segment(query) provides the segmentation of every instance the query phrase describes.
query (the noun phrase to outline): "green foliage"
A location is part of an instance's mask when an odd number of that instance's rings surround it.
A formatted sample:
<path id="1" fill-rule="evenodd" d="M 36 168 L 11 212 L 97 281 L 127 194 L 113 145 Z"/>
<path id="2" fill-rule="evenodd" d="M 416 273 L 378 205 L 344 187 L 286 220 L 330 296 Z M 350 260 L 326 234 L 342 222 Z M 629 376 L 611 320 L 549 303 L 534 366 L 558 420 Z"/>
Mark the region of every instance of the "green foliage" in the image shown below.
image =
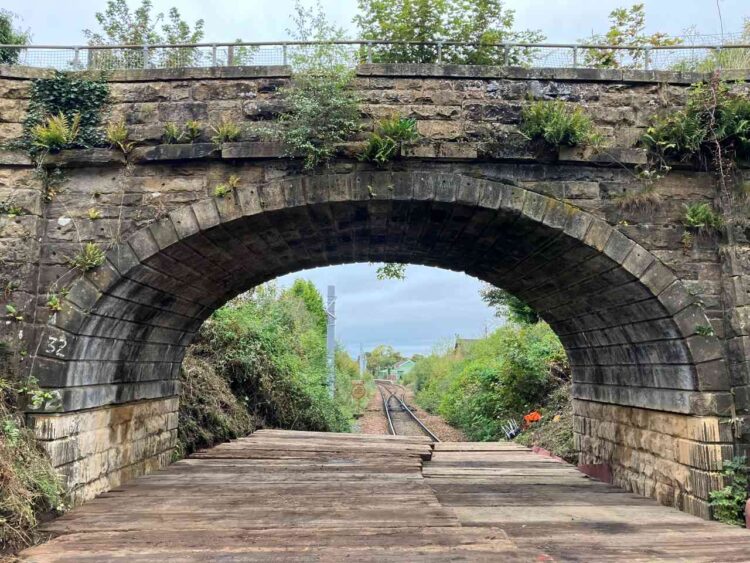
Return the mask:
<path id="1" fill-rule="evenodd" d="M 213 196 L 219 198 L 223 198 L 230 193 L 233 189 L 224 183 L 219 183 L 214 189 Z"/>
<path id="2" fill-rule="evenodd" d="M 261 425 L 300 430 L 315 430 L 348 431 L 350 414 L 342 404 L 330 398 L 326 385 L 326 356 L 325 331 L 321 329 L 319 306 L 314 305 L 308 310 L 308 302 L 289 291 L 281 293 L 271 284 L 256 289 L 252 296 L 237 300 L 218 310 L 204 326 L 202 333 L 217 371 L 229 381 L 232 391 L 244 402 Z"/>
<path id="3" fill-rule="evenodd" d="M 406 277 L 407 264 L 401 263 L 390 262 L 388 263 L 384 263 L 376 268 L 376 276 L 378 280 L 404 280 Z"/>
<path id="4" fill-rule="evenodd" d="M 695 330 L 696 334 L 703 336 L 712 336 L 716 333 L 711 325 L 696 325 Z"/>
<path id="5" fill-rule="evenodd" d="M 693 72 L 712 73 L 723 70 L 750 69 L 750 48 L 733 48 L 731 49 L 711 49 L 704 58 L 697 58 L 692 56 L 681 61 L 673 66 L 671 70 L 683 72 Z M 739 45 L 750 45 L 750 18 L 745 18 L 741 36 L 732 43 Z M 695 43 L 701 43 L 703 38 L 695 32 L 689 34 L 695 36 Z"/>
<path id="6" fill-rule="evenodd" d="M 353 19 L 360 31 L 362 39 L 395 42 L 426 42 L 449 41 L 475 43 L 468 47 L 445 45 L 442 50 L 442 60 L 447 63 L 462 64 L 505 64 L 504 48 L 487 46 L 504 42 L 534 43 L 543 40 L 543 35 L 535 31 L 513 31 L 515 12 L 505 8 L 503 0 L 358 0 L 359 14 Z M 372 45 L 372 58 L 374 62 L 392 63 L 396 62 L 433 63 L 438 59 L 437 47 L 429 45 Z M 519 48 L 510 50 L 508 64 L 515 65 L 529 63 L 534 54 L 528 49 Z"/>
<path id="7" fill-rule="evenodd" d="M 495 315 L 502 318 L 506 318 L 510 321 L 520 324 L 533 324 L 540 321 L 538 314 L 524 302 L 508 292 L 502 289 L 486 284 L 480 292 L 482 300 L 489 306 L 495 308 Z"/>
<path id="8" fill-rule="evenodd" d="M 394 116 L 380 121 L 371 135 L 363 152 L 360 156 L 360 160 L 366 160 L 382 165 L 399 156 L 403 145 L 416 141 L 419 137 L 416 120 L 412 118 L 405 118 Z"/>
<path id="9" fill-rule="evenodd" d="M 26 386 L 19 385 L 8 367 L 9 350 L 0 349 L 0 554 L 14 551 L 29 545 L 35 541 L 34 529 L 39 515 L 53 510 L 64 511 L 64 488 L 56 472 L 31 431 L 25 427 L 23 415 L 20 408 L 21 397 L 29 391 Z"/>
<path id="10" fill-rule="evenodd" d="M 33 142 L 33 146 L 51 152 L 74 146 L 80 129 L 80 114 L 76 113 L 70 121 L 61 111 L 58 115 L 48 117 L 45 123 L 34 126 L 31 131 Z"/>
<path id="11" fill-rule="evenodd" d="M 179 126 L 173 122 L 167 122 L 164 126 L 163 140 L 167 144 L 177 144 L 181 142 L 183 138 L 183 133 Z"/>
<path id="12" fill-rule="evenodd" d="M 31 85 L 29 108 L 24 124 L 24 136 L 17 144 L 33 154 L 45 151 L 48 145 L 57 148 L 66 148 L 100 146 L 105 145 L 105 140 L 100 129 L 102 112 L 109 98 L 109 86 L 102 75 L 96 79 L 90 79 L 87 75 L 57 72 L 50 78 L 35 79 Z M 35 138 L 35 132 L 41 133 L 53 118 L 56 122 L 54 126 L 60 130 L 50 137 Z M 77 131 L 75 135 L 70 135 L 73 124 L 77 122 Z M 66 130 L 60 116 L 64 116 L 68 134 L 64 134 Z"/>
<path id="13" fill-rule="evenodd" d="M 128 131 L 124 119 L 108 123 L 105 129 L 105 134 L 106 138 L 109 143 L 111 148 L 118 148 L 126 155 L 130 153 L 134 146 L 134 143 L 128 141 Z"/>
<path id="14" fill-rule="evenodd" d="M 317 69 L 313 72 L 301 72 L 294 77 L 292 86 L 280 91 L 287 110 L 280 116 L 281 137 L 290 156 L 301 155 L 304 159 L 304 166 L 307 171 L 319 165 L 328 163 L 335 154 L 338 145 L 348 140 L 360 129 L 358 100 L 349 87 L 353 76 L 350 71 L 337 67 L 329 69 Z"/>
<path id="15" fill-rule="evenodd" d="M 30 39 L 30 33 L 17 29 L 14 25 L 15 14 L 5 10 L 0 10 L 0 45 L 25 45 L 29 43 Z M 20 53 L 20 49 L 12 48 L 0 48 L 0 64 L 7 65 L 16 64 Z"/>
<path id="16" fill-rule="evenodd" d="M 181 368 L 180 378 L 181 382 L 178 433 L 178 447 L 177 456 L 182 457 L 202 448 L 210 447 L 222 442 L 249 434 L 254 429 L 255 424 L 246 407 L 232 392 L 228 380 L 217 372 L 209 356 L 202 356 L 201 352 L 205 347 L 199 335 L 197 342 L 188 351 Z"/>
<path id="17" fill-rule="evenodd" d="M 330 22 L 319 1 L 309 7 L 305 6 L 301 0 L 297 0 L 291 17 L 293 26 L 286 30 L 291 40 L 299 42 L 329 42 L 329 43 L 302 47 L 298 49 L 292 49 L 289 58 L 289 62 L 295 72 L 312 72 L 336 69 L 340 72 L 345 64 L 350 58 L 347 47 L 330 43 L 346 39 L 346 31 Z"/>
<path id="18" fill-rule="evenodd" d="M 54 312 L 58 312 L 62 310 L 62 303 L 61 298 L 59 294 L 53 292 L 48 294 L 47 302 L 46 303 L 46 307 L 50 310 Z"/>
<path id="19" fill-rule="evenodd" d="M 317 289 L 312 281 L 299 278 L 284 292 L 284 296 L 292 296 L 302 301 L 305 305 L 305 307 L 314 320 L 316 325 L 320 331 L 324 333 L 327 329 L 328 315 L 324 306 L 323 297 Z"/>
<path id="20" fill-rule="evenodd" d="M 575 448 L 573 437 L 573 415 L 571 389 L 571 383 L 564 383 L 552 391 L 549 395 L 540 411 L 542 419 L 525 430 L 515 438 L 515 441 L 527 446 L 539 446 L 566 460 L 570 463 L 577 464 L 578 460 L 578 453 Z"/>
<path id="21" fill-rule="evenodd" d="M 655 118 L 643 137 L 643 143 L 659 156 L 677 158 L 684 160 L 697 157 L 709 162 L 714 159 L 717 143 L 721 150 L 723 159 L 744 158 L 750 157 L 750 95 L 739 93 L 733 93 L 725 83 L 711 84 L 697 83 L 691 87 L 685 109 L 680 111 L 671 110 L 668 114 Z"/>
<path id="22" fill-rule="evenodd" d="M 99 247 L 96 243 L 89 242 L 82 245 L 80 252 L 74 256 L 68 259 L 68 263 L 73 267 L 83 272 L 87 272 L 100 266 L 105 262 L 105 251 Z"/>
<path id="23" fill-rule="evenodd" d="M 561 101 L 536 101 L 523 109 L 520 130 L 526 137 L 533 141 L 542 140 L 550 146 L 563 146 L 598 145 L 602 138 L 596 131 L 593 123 L 580 106 L 573 106 Z"/>
<path id="24" fill-rule="evenodd" d="M 682 221 L 685 226 L 699 230 L 700 232 L 707 233 L 718 231 L 722 229 L 724 223 L 722 217 L 707 203 L 693 203 L 684 206 L 685 210 L 683 216 Z"/>
<path id="25" fill-rule="evenodd" d="M 97 209 L 92 207 L 87 210 L 87 216 L 90 220 L 95 221 L 101 219 L 102 215 L 101 213 L 102 212 Z"/>
<path id="26" fill-rule="evenodd" d="M 392 368 L 397 363 L 405 359 L 403 356 L 390 345 L 379 345 L 366 354 L 366 360 L 367 370 L 377 376 L 377 372 L 382 369 Z"/>
<path id="27" fill-rule="evenodd" d="M 210 126 L 214 134 L 211 139 L 213 143 L 220 145 L 226 142 L 233 142 L 238 140 L 242 132 L 240 126 L 229 120 L 223 119 L 217 124 Z"/>
<path id="28" fill-rule="evenodd" d="M 473 343 L 465 352 L 460 353 L 452 349 L 434 353 L 418 361 L 410 374 L 417 390 L 417 401 L 427 410 L 441 414 L 449 422 L 461 428 L 471 440 L 491 440 L 504 439 L 501 423 L 506 419 L 519 417 L 545 404 L 548 394 L 560 383 L 552 372 L 567 372 L 567 359 L 561 343 L 546 323 L 540 322 L 532 325 L 505 325 L 485 338 Z"/>
<path id="29" fill-rule="evenodd" d="M 13 303 L 7 303 L 5 306 L 5 310 L 8 317 L 15 321 L 23 321 L 23 316 L 17 308 Z"/>
<path id="30" fill-rule="evenodd" d="M 0 215 L 6 215 L 11 218 L 25 214 L 25 210 L 21 207 L 17 205 L 11 200 L 9 200 L 0 202 Z"/>
<path id="31" fill-rule="evenodd" d="M 745 508 L 748 497 L 750 468 L 747 467 L 747 457 L 736 457 L 732 460 L 723 462 L 722 476 L 729 483 L 724 487 L 716 491 L 711 491 L 709 495 L 714 519 L 727 524 L 745 526 Z"/>
<path id="32" fill-rule="evenodd" d="M 172 7 L 166 17 L 162 12 L 154 14 L 151 0 L 143 0 L 138 8 L 131 12 L 126 0 L 108 0 L 105 11 L 96 13 L 95 17 L 101 29 L 97 32 L 87 29 L 83 32 L 90 46 L 109 45 L 191 44 L 200 42 L 204 35 L 204 23 L 202 19 L 196 21 L 192 27 L 182 19 L 177 7 Z M 144 52 L 139 49 L 122 52 L 111 50 L 93 51 L 97 65 L 101 68 L 127 67 L 142 68 L 151 62 L 168 67 L 192 66 L 199 60 L 199 52 L 192 48 L 161 49 L 156 53 L 150 51 L 148 60 L 144 60 Z"/>
<path id="33" fill-rule="evenodd" d="M 628 8 L 619 8 L 612 11 L 609 16 L 611 25 L 608 31 L 602 35 L 593 35 L 584 41 L 589 44 L 594 44 L 636 48 L 669 46 L 681 44 L 682 40 L 660 32 L 649 35 L 644 34 L 646 26 L 644 3 L 637 3 Z M 586 49 L 585 54 L 585 64 L 602 68 L 643 68 L 645 61 L 645 54 L 643 50 L 607 49 Z"/>
<path id="34" fill-rule="evenodd" d="M 185 122 L 184 133 L 184 137 L 189 143 L 193 143 L 199 140 L 202 133 L 202 124 L 195 120 L 189 120 Z"/>

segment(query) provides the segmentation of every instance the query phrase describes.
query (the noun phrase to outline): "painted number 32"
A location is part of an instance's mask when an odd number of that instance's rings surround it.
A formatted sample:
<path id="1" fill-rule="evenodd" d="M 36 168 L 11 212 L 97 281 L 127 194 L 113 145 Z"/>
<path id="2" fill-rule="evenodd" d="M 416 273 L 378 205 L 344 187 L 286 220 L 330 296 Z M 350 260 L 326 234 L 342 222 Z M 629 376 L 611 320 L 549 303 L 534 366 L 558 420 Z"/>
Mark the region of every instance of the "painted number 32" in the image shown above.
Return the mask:
<path id="1" fill-rule="evenodd" d="M 67 345 L 67 341 L 64 336 L 56 337 L 48 336 L 48 339 L 46 351 L 49 354 L 53 354 L 61 358 L 65 357 L 63 351 Z"/>

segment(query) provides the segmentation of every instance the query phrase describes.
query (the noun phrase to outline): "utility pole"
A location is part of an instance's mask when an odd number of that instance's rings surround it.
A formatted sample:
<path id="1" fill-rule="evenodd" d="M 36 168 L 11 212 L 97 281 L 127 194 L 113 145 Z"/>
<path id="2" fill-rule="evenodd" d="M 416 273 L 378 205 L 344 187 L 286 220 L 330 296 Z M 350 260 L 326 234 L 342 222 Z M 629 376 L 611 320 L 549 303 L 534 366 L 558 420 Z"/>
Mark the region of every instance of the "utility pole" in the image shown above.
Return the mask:
<path id="1" fill-rule="evenodd" d="M 364 377 L 364 376 L 366 369 L 366 357 L 363 349 L 363 345 L 361 344 L 360 343 L 359 364 L 359 373 L 360 377 Z"/>
<path id="2" fill-rule="evenodd" d="M 330 397 L 333 397 L 335 390 L 335 286 L 329 284 L 327 292 L 327 385 Z"/>

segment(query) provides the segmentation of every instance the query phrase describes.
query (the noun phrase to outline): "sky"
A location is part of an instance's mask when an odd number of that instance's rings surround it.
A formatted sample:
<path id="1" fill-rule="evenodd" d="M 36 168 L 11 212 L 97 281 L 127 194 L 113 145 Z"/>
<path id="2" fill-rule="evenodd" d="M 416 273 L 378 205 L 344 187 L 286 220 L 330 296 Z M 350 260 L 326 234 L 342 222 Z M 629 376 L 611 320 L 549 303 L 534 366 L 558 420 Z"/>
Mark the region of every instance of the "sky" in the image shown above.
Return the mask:
<path id="1" fill-rule="evenodd" d="M 186 20 L 191 21 L 201 18 L 205 19 L 206 41 L 229 41 L 239 38 L 249 41 L 270 41 L 284 39 L 295 0 L 152 0 L 156 11 L 166 12 L 171 6 L 177 6 Z M 507 0 L 505 6 L 516 11 L 516 28 L 542 30 L 550 42 L 572 42 L 606 30 L 608 13 L 615 8 L 632 4 L 633 0 Z M 85 44 L 82 28 L 96 28 L 95 13 L 105 7 L 105 0 L 76 0 L 70 3 L 57 0 L 2 0 L 0 7 L 21 16 L 23 27 L 31 29 L 35 44 Z M 736 32 L 741 29 L 743 17 L 750 16 L 750 2 L 745 0 L 646 0 L 640 0 L 645 2 L 648 32 L 662 31 L 675 35 L 695 25 L 703 34 L 717 34 L 721 32 L 721 24 L 718 16 L 717 3 L 722 12 L 725 32 Z M 357 2 L 353 0 L 320 0 L 329 18 L 355 35 L 352 19 L 356 11 Z M 130 0 L 131 7 L 140 3 Z"/>
<path id="2" fill-rule="evenodd" d="M 390 344 L 406 355 L 429 353 L 433 346 L 444 344 L 459 335 L 466 337 L 480 336 L 502 322 L 479 298 L 480 282 L 463 274 L 411 265 L 405 281 L 381 281 L 376 279 L 375 267 L 365 263 L 306 271 L 281 278 L 280 284 L 286 286 L 297 276 L 312 280 L 324 295 L 328 284 L 335 284 L 337 292 L 337 338 L 356 357 L 361 344 L 366 351 L 379 344 Z M 205 42 L 223 42 L 241 38 L 247 41 L 270 41 L 286 39 L 295 0 L 153 0 L 155 10 L 164 12 L 176 5 L 185 19 L 191 22 L 202 17 L 205 21 Z M 632 0 L 508 0 L 505 6 L 516 11 L 516 29 L 540 29 L 550 42 L 574 42 L 606 30 L 608 14 L 614 9 L 632 4 Z M 97 29 L 95 14 L 106 6 L 105 0 L 77 0 L 70 2 L 55 0 L 2 0 L 1 7 L 21 16 L 21 27 L 31 29 L 33 43 L 49 45 L 86 44 L 82 29 Z M 701 34 L 714 35 L 723 32 L 730 33 L 741 31 L 744 17 L 750 17 L 750 0 L 645 0 L 647 32 L 661 31 L 676 36 L 693 27 Z M 352 21 L 358 3 L 354 0 L 320 0 L 331 20 L 348 31 L 351 37 L 357 36 Z M 131 0 L 131 8 L 141 3 Z"/>

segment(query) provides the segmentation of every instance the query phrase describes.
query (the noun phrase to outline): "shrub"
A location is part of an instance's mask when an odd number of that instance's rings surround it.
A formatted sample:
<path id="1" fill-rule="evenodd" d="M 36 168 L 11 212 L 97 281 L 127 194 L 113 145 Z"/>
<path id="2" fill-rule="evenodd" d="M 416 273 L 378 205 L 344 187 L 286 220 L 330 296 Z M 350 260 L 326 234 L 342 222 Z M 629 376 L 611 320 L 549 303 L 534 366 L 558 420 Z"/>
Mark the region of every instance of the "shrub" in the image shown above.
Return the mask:
<path id="1" fill-rule="evenodd" d="M 167 144 L 177 144 L 181 142 L 183 138 L 183 133 L 179 127 L 173 122 L 167 122 L 164 126 L 163 140 Z"/>
<path id="2" fill-rule="evenodd" d="M 415 119 L 395 117 L 390 117 L 379 122 L 373 134 L 369 137 L 368 142 L 360 158 L 366 160 L 374 162 L 380 165 L 384 164 L 398 156 L 403 145 L 415 141 L 418 137 Z"/>
<path id="3" fill-rule="evenodd" d="M 451 423 L 459 427 L 473 440 L 495 440 L 505 438 L 501 425 L 506 418 L 517 418 L 546 402 L 547 394 L 559 384 L 551 369 L 556 366 L 556 371 L 567 371 L 567 359 L 561 344 L 547 324 L 540 322 L 535 324 L 517 326 L 505 325 L 489 336 L 474 343 L 466 350 L 448 349 L 419 360 L 412 371 L 417 391 L 417 400 L 425 409 L 441 414 Z"/>
<path id="4" fill-rule="evenodd" d="M 748 492 L 749 482 L 748 477 L 750 470 L 747 465 L 747 459 L 743 457 L 736 457 L 732 460 L 723 462 L 722 474 L 729 483 L 720 490 L 710 492 L 709 496 L 713 513 L 713 518 L 723 523 L 744 526 L 745 522 L 745 506 L 748 499 Z"/>
<path id="5" fill-rule="evenodd" d="M 214 189 L 213 193 L 214 197 L 222 198 L 231 193 L 232 189 L 231 187 L 224 183 L 219 183 Z"/>
<path id="6" fill-rule="evenodd" d="M 337 402 L 329 396 L 326 384 L 326 357 L 325 334 L 317 320 L 322 310 L 322 297 L 318 305 L 313 301 L 306 301 L 288 292 L 278 292 L 274 286 L 260 286 L 250 298 L 238 300 L 218 310 L 204 326 L 202 333 L 218 372 L 228 379 L 233 392 L 244 401 L 259 424 L 290 429 L 344 431 L 349 430 L 349 413 Z"/>
<path id="7" fill-rule="evenodd" d="M 241 128 L 235 123 L 226 119 L 222 119 L 217 125 L 211 125 L 211 128 L 214 133 L 212 137 L 212 142 L 219 145 L 226 142 L 232 142 L 238 140 L 241 134 Z"/>
<path id="8" fill-rule="evenodd" d="M 74 114 L 73 118 L 69 120 L 65 114 L 61 112 L 56 115 L 47 117 L 46 122 L 42 124 L 35 125 L 31 132 L 34 146 L 49 151 L 56 151 L 73 146 L 79 134 L 80 122 L 80 114 Z"/>
<path id="9" fill-rule="evenodd" d="M 68 262 L 72 267 L 84 272 L 89 271 L 103 264 L 105 260 L 105 252 L 95 243 L 90 242 L 82 245 L 81 251 L 73 257 L 68 258 Z"/>
<path id="10" fill-rule="evenodd" d="M 530 104 L 523 110 L 520 128 L 521 132 L 530 140 L 542 140 L 550 146 L 565 146 L 596 145 L 601 142 L 601 137 L 596 131 L 592 121 L 584 112 L 582 108 L 577 106 L 571 106 L 561 101 L 538 101 Z"/>
<path id="11" fill-rule="evenodd" d="M 707 233 L 719 231 L 723 226 L 723 219 L 718 213 L 714 211 L 710 204 L 706 203 L 692 203 L 694 204 L 684 205 L 685 209 L 682 221 L 685 226 L 696 229 L 700 232 Z"/>
<path id="12" fill-rule="evenodd" d="M 0 10 L 0 45 L 26 45 L 30 39 L 29 33 L 15 28 L 13 21 L 16 17 L 14 14 L 6 10 Z M 0 49 L 0 64 L 9 65 L 16 64 L 19 56 L 21 52 L 20 48 L 7 47 Z"/>
<path id="13" fill-rule="evenodd" d="M 348 69 L 336 67 L 331 69 L 317 69 L 313 72 L 300 72 L 294 79 L 292 86 L 283 89 L 281 93 L 286 109 L 280 118 L 281 138 L 290 156 L 301 155 L 304 159 L 304 167 L 308 170 L 327 163 L 334 155 L 339 144 L 343 143 L 360 130 L 358 100 L 350 90 L 350 85 L 353 75 Z"/>

